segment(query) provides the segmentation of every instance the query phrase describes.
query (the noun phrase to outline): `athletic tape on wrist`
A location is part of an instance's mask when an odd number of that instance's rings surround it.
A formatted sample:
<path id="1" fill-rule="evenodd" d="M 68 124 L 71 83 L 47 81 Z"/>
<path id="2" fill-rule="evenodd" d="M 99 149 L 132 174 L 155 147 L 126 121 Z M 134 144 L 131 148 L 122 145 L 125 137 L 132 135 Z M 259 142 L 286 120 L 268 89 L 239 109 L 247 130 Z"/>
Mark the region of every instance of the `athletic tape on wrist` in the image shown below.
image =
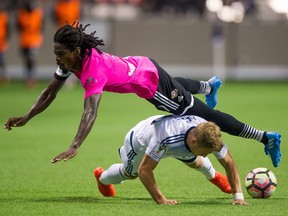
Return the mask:
<path id="1" fill-rule="evenodd" d="M 233 199 L 236 200 L 244 200 L 244 198 L 243 193 L 236 193 L 234 194 L 233 195 Z"/>

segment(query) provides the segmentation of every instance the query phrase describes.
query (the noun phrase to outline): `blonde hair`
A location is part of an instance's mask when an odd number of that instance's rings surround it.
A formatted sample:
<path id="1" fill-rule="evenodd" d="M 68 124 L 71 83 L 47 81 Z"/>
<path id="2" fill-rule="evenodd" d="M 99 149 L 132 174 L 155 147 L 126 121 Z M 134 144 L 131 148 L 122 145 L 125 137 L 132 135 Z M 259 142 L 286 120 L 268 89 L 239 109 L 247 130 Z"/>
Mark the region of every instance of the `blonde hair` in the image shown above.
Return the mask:
<path id="1" fill-rule="evenodd" d="M 223 141 L 221 135 L 221 131 L 220 129 L 215 123 L 211 122 L 203 122 L 205 123 L 201 123 L 193 130 L 191 130 L 195 132 L 193 134 L 196 138 L 198 143 L 199 143 L 204 147 L 206 147 L 211 149 L 214 151 L 219 151 L 223 146 Z"/>

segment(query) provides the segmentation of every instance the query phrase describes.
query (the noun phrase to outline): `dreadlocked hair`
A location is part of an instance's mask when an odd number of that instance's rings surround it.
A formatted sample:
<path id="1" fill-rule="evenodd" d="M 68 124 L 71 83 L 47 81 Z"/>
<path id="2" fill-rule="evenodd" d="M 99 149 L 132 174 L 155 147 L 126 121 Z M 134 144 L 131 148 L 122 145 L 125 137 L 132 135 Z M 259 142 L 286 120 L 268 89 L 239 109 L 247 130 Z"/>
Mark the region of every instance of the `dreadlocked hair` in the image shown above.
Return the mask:
<path id="1" fill-rule="evenodd" d="M 66 21 L 66 25 L 63 26 L 58 29 L 54 36 L 54 43 L 59 43 L 65 45 L 70 51 L 74 51 L 77 47 L 80 47 L 81 51 L 81 57 L 83 60 L 86 56 L 86 55 L 90 56 L 92 52 L 92 48 L 95 48 L 99 53 L 103 53 L 96 47 L 99 46 L 104 46 L 104 41 L 95 36 L 96 31 L 95 31 L 90 34 L 86 34 L 85 29 L 91 24 L 88 24 L 84 26 L 78 22 L 74 22 L 71 26 Z"/>

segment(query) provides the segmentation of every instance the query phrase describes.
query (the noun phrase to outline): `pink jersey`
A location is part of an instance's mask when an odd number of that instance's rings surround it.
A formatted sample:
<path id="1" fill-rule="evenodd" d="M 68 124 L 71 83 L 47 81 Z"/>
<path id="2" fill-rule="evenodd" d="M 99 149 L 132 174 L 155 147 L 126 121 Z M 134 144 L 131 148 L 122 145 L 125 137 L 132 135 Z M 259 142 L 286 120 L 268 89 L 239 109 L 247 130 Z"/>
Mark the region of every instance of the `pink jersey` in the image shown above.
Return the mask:
<path id="1" fill-rule="evenodd" d="M 150 99 L 154 96 L 157 90 L 159 77 L 157 69 L 148 57 L 135 56 L 131 56 L 123 58 L 106 53 L 98 53 L 97 49 L 92 49 L 91 57 L 90 55 L 83 61 L 82 70 L 74 73 L 81 82 L 85 90 L 85 98 L 86 98 L 94 94 L 101 94 L 105 91 L 121 93 L 136 93 L 140 97 Z"/>

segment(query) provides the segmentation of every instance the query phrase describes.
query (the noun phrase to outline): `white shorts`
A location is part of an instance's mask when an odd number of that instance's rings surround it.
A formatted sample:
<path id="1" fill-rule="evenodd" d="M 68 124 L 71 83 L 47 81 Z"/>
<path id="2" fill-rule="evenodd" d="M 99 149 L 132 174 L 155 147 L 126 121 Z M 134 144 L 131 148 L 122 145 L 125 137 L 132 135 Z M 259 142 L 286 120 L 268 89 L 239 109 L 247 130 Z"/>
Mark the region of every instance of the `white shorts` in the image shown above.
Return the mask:
<path id="1" fill-rule="evenodd" d="M 141 149 L 141 145 L 135 137 L 134 135 L 134 131 L 130 130 L 126 135 L 124 142 L 124 145 L 119 149 L 119 153 L 124 167 L 125 172 L 131 176 L 132 177 L 138 177 L 138 169 L 143 158 L 145 153 L 145 149 Z"/>
<path id="2" fill-rule="evenodd" d="M 141 163 L 146 152 L 147 146 L 144 144 L 139 142 L 139 130 L 134 132 L 133 128 L 127 133 L 125 137 L 124 144 L 119 150 L 119 152 L 123 165 L 125 172 L 132 177 L 138 177 L 138 170 Z M 183 162 L 187 164 L 191 164 L 195 162 L 197 158 L 197 156 L 184 157 L 170 156 Z M 138 137 L 134 135 L 137 133 Z"/>

